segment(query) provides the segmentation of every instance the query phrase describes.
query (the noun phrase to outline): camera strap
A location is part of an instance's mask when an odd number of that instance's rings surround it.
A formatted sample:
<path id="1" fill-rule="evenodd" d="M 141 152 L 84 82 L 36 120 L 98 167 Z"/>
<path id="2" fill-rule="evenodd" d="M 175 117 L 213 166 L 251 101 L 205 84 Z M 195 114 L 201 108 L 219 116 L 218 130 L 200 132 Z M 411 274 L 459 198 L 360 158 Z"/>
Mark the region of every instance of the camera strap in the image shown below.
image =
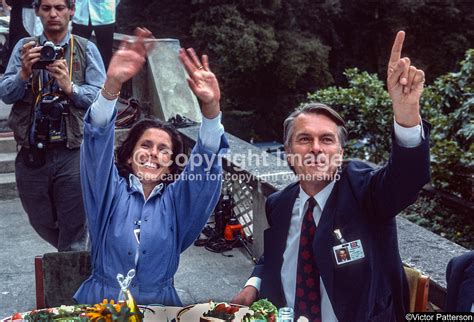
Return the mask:
<path id="1" fill-rule="evenodd" d="M 41 101 L 43 97 L 48 96 L 54 96 L 59 97 L 65 94 L 53 92 L 43 93 L 44 89 L 50 85 L 55 80 L 52 76 L 43 87 L 44 69 L 37 75 L 38 86 L 38 90 L 35 97 L 34 101 L 33 110 L 33 120 L 32 125 L 30 129 L 30 142 L 36 142 L 35 134 L 36 130 L 37 114 L 37 110 Z M 70 33 L 69 46 L 69 57 L 70 55 L 69 63 L 69 74 L 70 80 L 72 83 L 72 72 L 74 49 L 74 36 Z M 61 122 L 65 122 L 64 115 L 63 113 L 61 116 Z M 63 129 L 64 133 L 65 137 L 67 135 L 65 129 Z M 35 87 L 32 83 L 33 93 Z M 38 37 L 37 41 L 40 39 Z M 67 111 L 68 114 L 68 108 Z"/>

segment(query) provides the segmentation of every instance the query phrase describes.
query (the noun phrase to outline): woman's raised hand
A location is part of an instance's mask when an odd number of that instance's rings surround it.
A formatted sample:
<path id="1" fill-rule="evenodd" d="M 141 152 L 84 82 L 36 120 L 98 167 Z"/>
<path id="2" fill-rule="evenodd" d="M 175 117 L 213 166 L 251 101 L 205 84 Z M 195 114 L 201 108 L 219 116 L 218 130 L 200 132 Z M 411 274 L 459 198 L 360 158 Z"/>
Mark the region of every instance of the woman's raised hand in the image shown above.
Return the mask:
<path id="1" fill-rule="evenodd" d="M 134 38 L 126 39 L 122 41 L 118 50 L 114 54 L 108 67 L 106 80 L 104 87 L 108 93 L 117 93 L 120 91 L 122 84 L 137 74 L 144 64 L 146 60 L 146 54 L 152 49 L 153 45 L 149 40 L 154 38 L 151 32 L 145 28 L 136 28 Z"/>
<path id="2" fill-rule="evenodd" d="M 203 116 L 209 119 L 215 118 L 220 112 L 220 90 L 218 82 L 215 76 L 211 71 L 209 67 L 208 56 L 203 54 L 200 60 L 192 48 L 185 50 L 182 47 L 179 51 L 179 57 L 189 75 L 187 79 L 189 85 L 194 94 L 199 98 L 202 103 L 201 109 Z"/>

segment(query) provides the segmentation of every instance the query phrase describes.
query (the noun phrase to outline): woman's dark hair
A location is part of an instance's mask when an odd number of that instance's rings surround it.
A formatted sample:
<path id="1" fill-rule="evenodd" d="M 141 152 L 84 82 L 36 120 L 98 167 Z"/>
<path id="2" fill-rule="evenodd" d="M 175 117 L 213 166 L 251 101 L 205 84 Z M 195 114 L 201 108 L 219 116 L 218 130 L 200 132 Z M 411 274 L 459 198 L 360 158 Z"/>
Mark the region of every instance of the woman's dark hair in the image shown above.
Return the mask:
<path id="1" fill-rule="evenodd" d="M 136 123 L 130 130 L 126 139 L 116 148 L 116 165 L 120 175 L 128 180 L 129 174 L 134 172 L 128 162 L 128 161 L 132 155 L 136 144 L 147 129 L 154 128 L 162 130 L 170 135 L 172 143 L 172 163 L 170 167 L 170 171 L 173 176 L 181 172 L 182 168 L 177 165 L 176 159 L 180 154 L 184 152 L 183 141 L 178 131 L 169 123 L 156 119 L 145 119 Z"/>

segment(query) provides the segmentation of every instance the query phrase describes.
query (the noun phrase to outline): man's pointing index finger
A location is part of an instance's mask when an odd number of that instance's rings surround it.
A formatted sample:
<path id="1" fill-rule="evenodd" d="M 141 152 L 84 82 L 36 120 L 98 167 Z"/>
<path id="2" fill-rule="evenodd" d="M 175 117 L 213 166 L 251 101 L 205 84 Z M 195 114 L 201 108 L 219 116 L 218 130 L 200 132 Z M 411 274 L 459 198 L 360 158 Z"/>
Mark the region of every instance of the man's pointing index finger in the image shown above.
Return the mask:
<path id="1" fill-rule="evenodd" d="M 399 31 L 396 36 L 395 40 L 392 47 L 390 59 L 389 64 L 391 65 L 398 62 L 399 61 L 401 57 L 401 53 L 405 36 L 405 32 L 403 31 Z"/>

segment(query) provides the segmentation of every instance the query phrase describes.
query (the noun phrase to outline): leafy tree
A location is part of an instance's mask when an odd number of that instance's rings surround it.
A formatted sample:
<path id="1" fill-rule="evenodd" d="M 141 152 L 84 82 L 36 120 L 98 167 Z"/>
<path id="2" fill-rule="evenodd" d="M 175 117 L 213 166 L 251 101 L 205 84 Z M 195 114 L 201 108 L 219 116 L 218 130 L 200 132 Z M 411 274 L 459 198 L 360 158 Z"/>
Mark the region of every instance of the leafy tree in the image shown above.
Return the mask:
<path id="1" fill-rule="evenodd" d="M 281 23 L 280 17 L 288 13 L 288 2 L 251 0 L 243 1 L 222 1 L 203 0 L 195 2 L 195 22 L 191 30 L 195 39 L 199 39 L 199 45 L 209 53 L 213 62 L 213 69 L 218 74 L 224 95 L 223 107 L 227 110 L 251 111 L 256 119 L 258 137 L 268 139 L 275 138 L 280 132 L 281 118 L 288 113 L 309 90 L 313 90 L 318 86 L 326 86 L 333 80 L 329 71 L 328 60 L 329 50 L 316 35 L 301 30 L 297 25 L 289 26 Z M 250 132 L 238 133 L 241 138 L 249 139 Z M 226 127 L 228 121 L 224 120 Z"/>
<path id="2" fill-rule="evenodd" d="M 468 200 L 472 200 L 474 148 L 474 122 L 472 118 L 474 114 L 474 49 L 470 49 L 466 53 L 465 59 L 460 64 L 459 72 L 443 75 L 436 79 L 433 85 L 427 88 L 423 101 L 423 108 L 427 113 L 433 125 L 432 154 L 432 175 L 434 184 L 438 187 L 449 191 Z"/>

